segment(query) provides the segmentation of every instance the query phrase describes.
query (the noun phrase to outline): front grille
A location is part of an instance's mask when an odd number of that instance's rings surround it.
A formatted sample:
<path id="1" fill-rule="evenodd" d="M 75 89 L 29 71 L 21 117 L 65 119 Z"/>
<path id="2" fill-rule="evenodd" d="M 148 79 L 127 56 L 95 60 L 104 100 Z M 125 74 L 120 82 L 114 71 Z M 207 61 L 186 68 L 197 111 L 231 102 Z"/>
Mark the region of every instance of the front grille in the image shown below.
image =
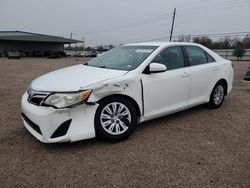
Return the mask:
<path id="1" fill-rule="evenodd" d="M 28 125 L 34 130 L 41 135 L 42 135 L 41 131 L 39 127 L 39 126 L 34 123 L 23 113 L 21 113 L 21 115 Z"/>
<path id="2" fill-rule="evenodd" d="M 43 92 L 37 91 L 30 89 L 27 91 L 28 95 L 28 101 L 33 104 L 39 106 L 41 105 L 44 100 L 50 93 L 48 92 Z"/>

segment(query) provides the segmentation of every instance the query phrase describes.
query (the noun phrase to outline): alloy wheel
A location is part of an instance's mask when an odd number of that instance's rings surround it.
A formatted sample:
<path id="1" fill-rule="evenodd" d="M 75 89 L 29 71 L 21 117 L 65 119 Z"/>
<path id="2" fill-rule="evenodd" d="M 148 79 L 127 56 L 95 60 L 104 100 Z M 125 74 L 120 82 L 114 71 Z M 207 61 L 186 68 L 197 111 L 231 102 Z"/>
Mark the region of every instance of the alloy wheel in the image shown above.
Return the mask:
<path id="1" fill-rule="evenodd" d="M 127 131 L 131 122 L 131 113 L 129 109 L 123 104 L 119 102 L 113 102 L 106 105 L 101 112 L 100 119 L 100 121 L 101 125 L 106 132 L 112 135 L 120 135 Z"/>
<path id="2" fill-rule="evenodd" d="M 213 99 L 214 97 L 214 102 L 216 105 L 220 105 L 222 103 L 224 96 L 224 87 L 222 85 L 218 85 L 215 89 L 214 91 L 214 95 Z"/>

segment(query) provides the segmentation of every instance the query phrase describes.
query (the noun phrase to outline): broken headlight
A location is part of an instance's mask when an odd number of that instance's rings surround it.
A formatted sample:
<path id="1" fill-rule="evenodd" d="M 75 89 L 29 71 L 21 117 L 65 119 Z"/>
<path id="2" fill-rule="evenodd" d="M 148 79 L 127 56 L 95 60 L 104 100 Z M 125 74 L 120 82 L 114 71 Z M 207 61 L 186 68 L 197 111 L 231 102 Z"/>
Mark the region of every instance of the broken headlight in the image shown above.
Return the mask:
<path id="1" fill-rule="evenodd" d="M 73 107 L 77 105 L 81 104 L 85 101 L 87 100 L 91 93 L 91 90 L 86 90 L 84 91 L 72 93 L 54 93 L 48 96 L 43 103 L 43 105 L 47 106 L 51 106 L 57 108 L 66 108 Z"/>

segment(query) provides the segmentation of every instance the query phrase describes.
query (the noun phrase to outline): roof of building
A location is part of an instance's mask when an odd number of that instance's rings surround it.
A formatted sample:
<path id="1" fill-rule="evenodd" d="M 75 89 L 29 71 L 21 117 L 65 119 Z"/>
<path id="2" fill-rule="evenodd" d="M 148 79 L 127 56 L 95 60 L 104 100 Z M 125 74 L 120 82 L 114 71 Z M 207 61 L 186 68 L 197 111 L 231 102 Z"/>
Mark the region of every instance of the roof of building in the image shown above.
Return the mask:
<path id="1" fill-rule="evenodd" d="M 78 40 L 70 39 L 62 37 L 49 35 L 34 33 L 19 31 L 0 31 L 0 41 L 2 40 L 9 41 L 18 41 L 35 42 L 43 42 L 60 43 L 68 44 L 71 43 L 79 43 L 83 41 Z"/>

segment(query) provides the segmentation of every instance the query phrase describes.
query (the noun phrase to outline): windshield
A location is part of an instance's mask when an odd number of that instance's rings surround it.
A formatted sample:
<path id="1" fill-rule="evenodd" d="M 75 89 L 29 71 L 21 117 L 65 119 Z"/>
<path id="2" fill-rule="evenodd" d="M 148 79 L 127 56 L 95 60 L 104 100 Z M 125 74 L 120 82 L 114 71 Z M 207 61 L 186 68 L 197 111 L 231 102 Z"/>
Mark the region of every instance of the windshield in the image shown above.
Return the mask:
<path id="1" fill-rule="evenodd" d="M 138 67 L 154 50 L 158 48 L 157 46 L 122 46 L 109 51 L 105 53 L 94 59 L 90 60 L 87 64 L 87 65 L 96 67 L 112 69 L 123 70 L 129 71 L 134 69 Z"/>

